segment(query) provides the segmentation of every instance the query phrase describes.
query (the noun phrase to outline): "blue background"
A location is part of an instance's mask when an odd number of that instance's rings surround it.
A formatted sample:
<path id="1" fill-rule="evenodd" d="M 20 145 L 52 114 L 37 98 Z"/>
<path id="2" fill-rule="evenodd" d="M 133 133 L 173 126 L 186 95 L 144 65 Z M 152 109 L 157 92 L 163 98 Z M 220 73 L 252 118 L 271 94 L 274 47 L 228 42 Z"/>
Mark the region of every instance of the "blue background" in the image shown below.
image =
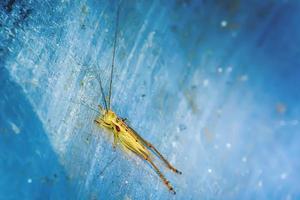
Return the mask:
<path id="1" fill-rule="evenodd" d="M 107 93 L 117 6 L 118 1 L 35 1 L 3 0 L 0 4 L 0 199 L 287 199 L 300 199 L 300 141 L 299 131 L 300 109 L 300 2 L 287 0 L 247 1 L 236 0 L 220 1 L 189 0 L 183 1 L 125 1 L 121 2 L 119 33 L 116 58 L 116 66 L 113 84 L 112 107 L 120 116 L 128 118 L 130 124 L 146 139 L 156 146 L 183 174 L 178 176 L 169 171 L 157 160 L 159 167 L 174 186 L 177 195 L 171 195 L 151 168 L 144 162 L 134 156 L 112 148 L 112 136 L 92 123 L 97 114 L 85 105 L 95 108 L 101 101 L 99 86 L 95 78 L 95 72 L 99 73 L 104 83 L 105 92 Z"/>

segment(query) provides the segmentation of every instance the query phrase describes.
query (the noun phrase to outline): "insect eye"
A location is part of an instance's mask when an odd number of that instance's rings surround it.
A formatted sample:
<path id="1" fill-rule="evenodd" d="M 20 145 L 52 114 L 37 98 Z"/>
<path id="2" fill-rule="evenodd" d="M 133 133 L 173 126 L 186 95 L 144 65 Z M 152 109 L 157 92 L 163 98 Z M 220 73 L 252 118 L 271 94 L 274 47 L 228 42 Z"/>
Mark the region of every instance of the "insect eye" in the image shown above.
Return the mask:
<path id="1" fill-rule="evenodd" d="M 119 133 L 120 130 L 120 127 L 116 125 L 116 129 Z"/>

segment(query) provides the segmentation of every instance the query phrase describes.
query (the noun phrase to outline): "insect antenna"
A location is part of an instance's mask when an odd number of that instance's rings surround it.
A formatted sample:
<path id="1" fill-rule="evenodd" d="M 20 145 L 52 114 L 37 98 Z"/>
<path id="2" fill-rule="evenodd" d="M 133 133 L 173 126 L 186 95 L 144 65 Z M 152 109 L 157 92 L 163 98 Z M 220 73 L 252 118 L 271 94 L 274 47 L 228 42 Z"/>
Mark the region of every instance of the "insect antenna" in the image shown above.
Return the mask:
<path id="1" fill-rule="evenodd" d="M 93 111 L 99 114 L 102 114 L 100 112 L 89 105 L 85 102 L 76 102 L 71 99 L 71 102 L 75 104 L 78 104 L 84 106 Z"/>
<path id="2" fill-rule="evenodd" d="M 107 102 L 105 98 L 104 91 L 102 83 L 101 78 L 98 72 L 97 73 L 98 69 L 100 72 L 99 66 L 100 65 L 96 64 L 97 71 L 93 69 L 93 67 L 89 67 L 86 65 L 81 64 L 75 57 L 75 56 L 71 54 L 72 59 L 79 65 L 83 67 L 86 67 L 87 68 L 86 71 L 90 70 L 91 71 L 96 75 L 96 78 L 100 86 L 101 95 L 103 99 L 104 105 L 107 112 L 108 110 Z"/>
<path id="3" fill-rule="evenodd" d="M 101 78 L 98 72 L 95 72 L 96 76 L 96 80 L 97 79 L 100 86 L 100 88 L 104 104 L 106 111 L 108 111 L 108 107 L 109 108 L 107 104 L 107 100 L 106 102 L 103 86 L 102 83 Z M 99 69 L 98 63 L 96 66 L 97 69 Z"/>
<path id="4" fill-rule="evenodd" d="M 116 46 L 118 33 L 119 19 L 119 15 L 120 5 L 121 3 L 118 4 L 116 19 L 115 33 L 114 38 L 113 50 L 112 59 L 111 69 L 110 80 L 109 88 L 108 103 L 108 108 L 110 108 L 111 104 L 112 85 L 113 74 L 114 68 L 114 64 L 115 56 Z"/>

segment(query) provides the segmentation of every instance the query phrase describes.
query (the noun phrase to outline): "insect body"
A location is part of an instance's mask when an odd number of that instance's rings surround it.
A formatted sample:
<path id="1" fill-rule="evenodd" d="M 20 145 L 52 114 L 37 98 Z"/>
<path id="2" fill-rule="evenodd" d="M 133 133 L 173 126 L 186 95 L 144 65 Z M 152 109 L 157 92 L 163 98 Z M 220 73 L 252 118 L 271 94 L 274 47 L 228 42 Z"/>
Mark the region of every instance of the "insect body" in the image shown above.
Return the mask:
<path id="1" fill-rule="evenodd" d="M 113 135 L 114 140 L 113 145 L 115 148 L 117 144 L 125 151 L 128 151 L 134 153 L 142 159 L 149 163 L 160 177 L 164 183 L 173 194 L 176 194 L 174 189 L 153 161 L 153 155 L 158 156 L 166 165 L 169 169 L 178 174 L 181 174 L 181 172 L 172 166 L 153 145 L 144 139 L 132 128 L 128 125 L 125 120 L 117 116 L 116 113 L 111 110 L 111 97 L 112 83 L 114 64 L 117 36 L 118 29 L 119 11 L 119 5 L 117 13 L 116 26 L 114 41 L 112 61 L 110 77 L 110 82 L 108 99 L 105 98 L 104 91 L 102 85 L 101 79 L 98 75 L 97 77 L 100 87 L 104 105 L 105 108 L 99 105 L 100 115 L 93 121 L 98 125 L 96 126 L 107 128 Z"/>
<path id="2" fill-rule="evenodd" d="M 141 158 L 145 160 L 154 168 L 156 172 L 160 177 L 171 192 L 175 193 L 174 189 L 169 182 L 160 171 L 153 161 L 152 159 L 153 155 L 152 155 L 151 151 L 155 152 L 162 160 L 167 166 L 171 170 L 176 173 L 181 174 L 181 172 L 172 166 L 161 154 L 152 144 L 148 142 L 144 139 L 135 131 L 131 127 L 126 124 L 124 120 L 120 118 L 111 110 L 107 111 L 100 106 L 99 107 L 102 115 L 98 116 L 95 122 L 98 126 L 101 126 L 109 129 L 113 133 L 114 141 L 114 147 L 118 144 L 126 151 L 130 151 L 134 153 Z"/>

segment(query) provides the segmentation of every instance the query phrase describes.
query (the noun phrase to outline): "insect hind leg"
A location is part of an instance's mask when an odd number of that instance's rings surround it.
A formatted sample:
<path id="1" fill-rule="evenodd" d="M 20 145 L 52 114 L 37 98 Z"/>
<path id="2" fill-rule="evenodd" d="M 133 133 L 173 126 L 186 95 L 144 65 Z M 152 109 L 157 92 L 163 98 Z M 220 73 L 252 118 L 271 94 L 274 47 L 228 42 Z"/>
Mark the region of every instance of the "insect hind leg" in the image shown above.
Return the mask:
<path id="1" fill-rule="evenodd" d="M 168 159 L 165 159 L 161 153 L 150 143 L 146 141 L 144 141 L 148 147 L 152 149 L 159 157 L 167 166 L 169 169 L 178 174 L 182 174 L 182 172 L 177 169 L 170 164 L 167 160 Z"/>
<path id="2" fill-rule="evenodd" d="M 170 183 L 165 177 L 159 169 L 150 158 L 145 158 L 148 163 L 154 168 L 156 172 L 162 180 L 164 184 L 168 187 L 169 191 L 173 193 L 175 195 L 176 193 L 174 189 Z"/>

